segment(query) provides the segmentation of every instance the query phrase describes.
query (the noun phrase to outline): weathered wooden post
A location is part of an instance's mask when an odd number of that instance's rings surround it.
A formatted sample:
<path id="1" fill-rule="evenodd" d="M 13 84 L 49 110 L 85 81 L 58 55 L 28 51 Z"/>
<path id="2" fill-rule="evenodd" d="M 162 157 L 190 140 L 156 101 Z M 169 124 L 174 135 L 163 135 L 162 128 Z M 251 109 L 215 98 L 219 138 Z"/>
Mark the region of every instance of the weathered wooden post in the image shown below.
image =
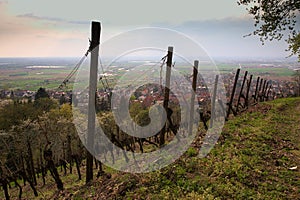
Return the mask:
<path id="1" fill-rule="evenodd" d="M 266 84 L 266 81 L 268 80 L 264 80 L 262 90 L 261 89 L 260 101 L 263 101 L 264 99 L 264 92 Z"/>
<path id="2" fill-rule="evenodd" d="M 166 73 L 166 79 L 165 88 L 164 99 L 163 106 L 168 116 L 168 107 L 169 101 L 170 87 L 171 69 L 172 65 L 173 51 L 173 47 L 168 47 L 167 62 L 166 61 L 167 66 Z M 165 140 L 166 124 L 164 124 L 164 126 L 162 130 L 161 129 L 160 138 L 160 146 L 164 145 L 165 144 Z"/>
<path id="3" fill-rule="evenodd" d="M 267 93 L 266 97 L 266 101 L 270 100 L 269 99 L 269 95 L 272 88 L 272 85 L 270 85 L 270 86 Z"/>
<path id="4" fill-rule="evenodd" d="M 238 99 L 238 101 L 236 107 L 236 112 L 240 111 L 239 110 L 240 100 L 243 94 L 243 91 L 244 87 L 247 77 L 248 71 L 246 71 L 244 75 L 244 77 L 243 82 L 241 87 L 240 92 Z"/>
<path id="5" fill-rule="evenodd" d="M 99 50 L 100 38 L 101 26 L 100 22 L 96 22 L 94 21 L 92 22 L 91 31 L 91 40 L 90 47 L 91 55 L 90 68 L 89 87 L 89 91 L 88 112 L 88 126 L 87 145 L 90 151 L 94 149 L 94 145 L 95 123 L 95 118 L 96 112 L 95 108 L 96 92 L 97 86 L 98 64 L 98 58 Z M 93 157 L 92 152 L 91 152 L 87 150 L 86 174 L 86 183 L 89 183 L 93 178 Z"/>
<path id="6" fill-rule="evenodd" d="M 255 93 L 253 97 L 254 99 L 254 103 L 258 102 L 257 101 L 257 98 L 259 90 L 259 86 L 260 78 L 259 76 L 257 79 Z"/>
<path id="7" fill-rule="evenodd" d="M 261 78 L 258 92 L 257 103 L 261 97 L 261 94 L 262 84 L 264 80 Z"/>
<path id="8" fill-rule="evenodd" d="M 245 107 L 248 108 L 249 104 L 249 94 L 251 86 L 253 75 L 250 75 L 250 78 L 248 83 L 247 84 L 247 90 L 245 100 Z"/>
<path id="9" fill-rule="evenodd" d="M 215 119 L 215 106 L 217 93 L 217 89 L 218 85 L 219 75 L 216 75 L 214 86 L 212 101 L 211 110 L 211 115 L 210 124 L 210 128 L 214 127 L 213 126 L 213 123 Z"/>
<path id="10" fill-rule="evenodd" d="M 199 61 L 197 60 L 194 61 L 193 74 L 192 90 L 191 95 L 192 93 L 191 99 L 190 110 L 189 127 L 189 135 L 191 135 L 193 130 L 194 114 L 194 108 L 195 98 L 196 88 L 197 82 L 198 70 Z"/>
<path id="11" fill-rule="evenodd" d="M 232 107 L 233 102 L 235 94 L 236 86 L 238 81 L 240 70 L 241 69 L 237 69 L 237 70 L 234 83 L 231 96 L 230 100 L 228 104 L 228 109 L 226 118 L 227 120 L 230 114 L 230 111 L 233 111 L 234 115 L 236 115 L 235 111 Z"/>
<path id="12" fill-rule="evenodd" d="M 265 90 L 263 92 L 263 101 L 265 101 L 267 97 L 267 92 L 269 85 L 269 81 L 267 81 L 265 88 Z"/>

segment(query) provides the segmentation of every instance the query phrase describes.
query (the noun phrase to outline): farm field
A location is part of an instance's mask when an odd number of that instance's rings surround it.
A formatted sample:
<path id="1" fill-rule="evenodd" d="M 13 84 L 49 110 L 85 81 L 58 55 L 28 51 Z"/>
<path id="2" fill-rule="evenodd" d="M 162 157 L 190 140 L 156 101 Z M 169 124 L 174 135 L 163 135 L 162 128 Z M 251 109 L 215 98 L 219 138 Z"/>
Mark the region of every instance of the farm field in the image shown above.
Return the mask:
<path id="1" fill-rule="evenodd" d="M 6 90 L 16 90 L 16 89 L 36 91 L 38 88 L 43 87 L 47 89 L 56 89 L 62 82 L 65 78 L 72 70 L 76 63 L 79 59 L 74 58 L 64 59 L 53 59 L 26 59 L 23 64 L 21 59 L 19 59 L 14 63 L 9 60 L 11 63 L 6 60 L 0 59 L 0 88 Z M 243 66 L 243 69 L 256 76 L 260 76 L 270 80 L 291 80 L 291 77 L 294 71 L 286 65 L 275 66 L 265 65 L 263 67 L 259 64 L 252 64 L 254 63 Z M 108 79 L 113 82 L 133 67 L 137 66 L 138 62 L 134 65 L 131 63 L 118 63 L 118 66 L 109 67 L 108 71 L 105 71 L 106 74 L 111 74 L 114 76 L 108 76 Z M 239 66 L 239 64 L 232 64 L 216 63 L 217 66 L 221 74 L 234 73 Z M 180 64 L 174 68 L 184 74 L 188 75 L 192 73 L 192 67 Z M 141 73 L 147 72 L 148 73 L 155 67 L 159 68 L 160 66 L 145 65 L 145 67 L 141 67 Z M 209 72 L 212 68 L 212 66 L 201 66 L 200 64 L 199 71 L 203 73 Z M 71 89 L 73 85 L 69 85 L 67 89 Z M 102 73 L 100 66 L 99 68 L 99 73 Z M 102 87 L 100 83 L 98 87 Z M 155 75 L 159 77 L 159 74 Z"/>

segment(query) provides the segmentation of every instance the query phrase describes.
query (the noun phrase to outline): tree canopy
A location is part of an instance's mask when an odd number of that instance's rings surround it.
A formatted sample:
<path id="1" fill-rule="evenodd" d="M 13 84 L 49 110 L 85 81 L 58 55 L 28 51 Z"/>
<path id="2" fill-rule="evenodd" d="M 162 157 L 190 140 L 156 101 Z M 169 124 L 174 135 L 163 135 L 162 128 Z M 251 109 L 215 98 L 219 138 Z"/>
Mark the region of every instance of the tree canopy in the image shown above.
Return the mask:
<path id="1" fill-rule="evenodd" d="M 45 88 L 39 88 L 36 94 L 35 95 L 35 100 L 37 100 L 41 98 L 50 98 L 48 93 L 47 93 Z"/>
<path id="2" fill-rule="evenodd" d="M 282 40 L 284 37 L 289 44 L 288 50 L 291 51 L 291 55 L 297 55 L 300 62 L 300 34 L 299 27 L 297 27 L 297 21 L 299 21 L 300 1 L 298 0 L 238 0 L 238 4 L 248 6 L 247 10 L 252 17 L 255 21 L 254 26 L 258 28 L 251 34 L 258 35 L 263 44 L 267 40 Z"/>

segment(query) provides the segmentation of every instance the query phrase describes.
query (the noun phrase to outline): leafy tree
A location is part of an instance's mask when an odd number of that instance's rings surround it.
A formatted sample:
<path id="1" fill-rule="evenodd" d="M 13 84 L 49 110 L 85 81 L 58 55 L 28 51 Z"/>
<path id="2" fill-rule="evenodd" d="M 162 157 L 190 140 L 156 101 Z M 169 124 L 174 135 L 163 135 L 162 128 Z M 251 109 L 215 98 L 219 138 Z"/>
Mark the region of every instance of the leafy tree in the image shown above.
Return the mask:
<path id="1" fill-rule="evenodd" d="M 148 109 L 146 110 L 142 110 L 137 114 L 136 119 L 135 118 L 137 124 L 141 126 L 148 126 L 146 125 L 150 124 L 151 120 L 149 116 L 149 111 Z"/>
<path id="2" fill-rule="evenodd" d="M 32 119 L 36 117 L 37 110 L 34 108 L 32 104 L 25 104 L 13 103 L 9 103 L 1 108 L 0 111 L 0 129 L 3 130 L 8 130 L 13 126 L 15 126 L 21 123 L 25 120 Z"/>
<path id="3" fill-rule="evenodd" d="M 130 115 L 132 119 L 136 119 L 135 118 L 139 113 L 142 109 L 143 111 L 142 104 L 138 102 L 134 102 L 132 103 L 131 103 L 129 111 Z"/>
<path id="4" fill-rule="evenodd" d="M 59 104 L 62 105 L 66 103 L 69 103 L 67 99 L 64 94 L 62 94 L 59 100 Z"/>
<path id="5" fill-rule="evenodd" d="M 289 44 L 288 50 L 290 50 L 292 55 L 297 55 L 300 62 L 300 33 L 296 26 L 298 19 L 299 21 L 300 1 L 298 0 L 239 0 L 237 4 L 248 6 L 247 10 L 253 17 L 255 21 L 254 26 L 258 28 L 253 32 L 254 35 L 258 35 L 263 44 L 267 40 L 281 40 L 286 34 L 287 36 L 286 40 Z"/>
<path id="6" fill-rule="evenodd" d="M 35 112 L 37 113 L 37 115 L 41 114 L 43 112 L 48 112 L 52 109 L 54 109 L 58 107 L 58 102 L 52 99 L 48 98 L 40 98 L 34 102 L 34 106 L 36 110 L 37 109 Z"/>
<path id="7" fill-rule="evenodd" d="M 39 88 L 36 94 L 35 95 L 35 100 L 37 100 L 41 98 L 50 98 L 49 94 L 46 92 L 45 88 Z"/>

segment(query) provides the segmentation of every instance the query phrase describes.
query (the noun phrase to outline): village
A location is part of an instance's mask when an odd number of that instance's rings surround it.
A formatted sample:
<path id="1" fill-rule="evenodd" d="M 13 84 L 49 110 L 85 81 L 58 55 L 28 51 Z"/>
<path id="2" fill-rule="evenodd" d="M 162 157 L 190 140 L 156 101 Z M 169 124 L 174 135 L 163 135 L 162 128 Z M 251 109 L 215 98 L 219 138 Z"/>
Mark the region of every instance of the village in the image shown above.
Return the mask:
<path id="1" fill-rule="evenodd" d="M 139 87 L 132 95 L 131 101 L 139 102 L 143 104 L 143 106 L 148 107 L 158 102 L 158 103 L 163 101 L 163 94 L 162 87 L 158 84 L 149 84 Z M 296 83 L 291 80 L 267 80 L 268 86 L 269 100 L 273 100 L 278 98 L 287 97 L 292 97 L 297 95 L 298 88 Z M 35 97 L 36 91 L 18 89 L 14 90 L 0 90 L 0 99 L 3 100 L 33 101 L 34 101 Z M 212 92 L 210 87 L 214 81 L 212 77 L 208 80 L 210 82 L 206 84 L 200 75 L 199 78 L 196 91 L 196 99 L 198 102 L 206 102 L 210 101 L 210 91 Z M 52 98 L 58 100 L 60 104 L 67 103 L 71 103 L 73 94 L 71 90 L 66 91 L 54 89 L 46 89 L 51 99 Z M 232 73 L 223 73 L 221 76 L 225 87 L 227 100 L 229 100 L 234 80 L 235 73 L 231 72 Z M 119 91 L 115 89 L 101 87 L 97 91 L 98 102 L 104 102 L 109 100 L 110 92 L 112 91 L 118 93 Z M 243 74 L 239 78 L 236 88 L 235 98 L 238 99 L 238 94 L 241 88 L 243 80 Z M 253 77 L 249 93 L 250 93 L 249 99 L 255 93 L 256 77 Z M 170 101 L 176 102 L 178 100 L 175 94 L 171 93 L 170 97 Z M 132 92 L 133 88 L 129 85 L 124 93 L 128 92 Z M 189 88 L 191 85 L 182 85 L 182 82 L 180 87 L 184 89 Z M 191 83 L 191 78 L 186 82 Z M 75 94 L 76 96 L 81 94 Z"/>

